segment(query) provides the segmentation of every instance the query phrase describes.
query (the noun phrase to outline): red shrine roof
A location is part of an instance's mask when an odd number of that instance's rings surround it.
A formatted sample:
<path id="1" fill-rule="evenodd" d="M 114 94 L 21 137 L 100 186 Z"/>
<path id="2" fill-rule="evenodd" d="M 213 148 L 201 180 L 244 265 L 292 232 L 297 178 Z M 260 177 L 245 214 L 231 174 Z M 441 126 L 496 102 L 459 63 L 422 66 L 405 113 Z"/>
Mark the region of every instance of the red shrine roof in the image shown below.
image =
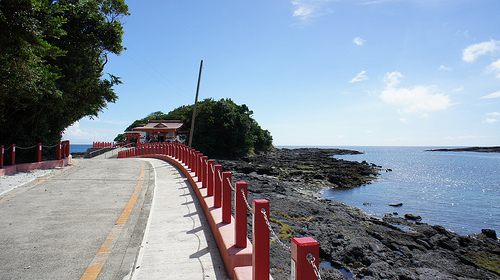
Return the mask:
<path id="1" fill-rule="evenodd" d="M 157 132 L 171 132 L 180 130 L 184 125 L 183 121 L 179 120 L 150 120 L 149 123 L 144 126 L 139 126 L 132 129 L 132 131 Z"/>

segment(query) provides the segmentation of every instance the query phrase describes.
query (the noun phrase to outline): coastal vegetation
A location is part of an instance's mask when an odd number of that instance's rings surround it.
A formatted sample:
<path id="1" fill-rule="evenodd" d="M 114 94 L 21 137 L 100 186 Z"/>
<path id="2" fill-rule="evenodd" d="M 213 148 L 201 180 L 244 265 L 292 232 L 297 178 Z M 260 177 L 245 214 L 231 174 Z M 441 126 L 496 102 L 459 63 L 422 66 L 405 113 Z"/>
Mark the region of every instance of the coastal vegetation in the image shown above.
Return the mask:
<path id="1" fill-rule="evenodd" d="M 103 71 L 108 59 L 109 54 L 120 54 L 123 49 L 122 42 L 123 29 L 120 19 L 128 14 L 128 7 L 123 0 L 71 0 L 51 1 L 29 0 L 1 0 L 0 8 L 0 143 L 6 145 L 15 143 L 19 146 L 32 146 L 39 142 L 50 145 L 60 141 L 63 131 L 75 122 L 86 116 L 94 117 L 106 107 L 108 102 L 115 102 L 118 97 L 112 87 L 121 83 L 119 78 L 111 74 L 107 77 L 103 77 Z"/>
<path id="2" fill-rule="evenodd" d="M 253 113 L 245 104 L 239 105 L 230 99 L 222 99 L 218 101 L 211 99 L 206 99 L 198 103 L 196 113 L 193 138 L 192 147 L 211 157 L 234 157 L 256 152 L 269 150 L 272 146 L 272 137 L 269 131 L 262 129 L 255 119 L 252 118 Z M 134 121 L 125 131 L 128 131 L 142 124 L 146 124 L 151 120 L 182 120 L 189 130 L 191 127 L 191 122 L 194 106 L 190 105 L 179 107 L 166 114 L 160 111 L 155 112 L 142 119 Z M 119 134 L 114 141 L 123 141 L 125 134 Z"/>

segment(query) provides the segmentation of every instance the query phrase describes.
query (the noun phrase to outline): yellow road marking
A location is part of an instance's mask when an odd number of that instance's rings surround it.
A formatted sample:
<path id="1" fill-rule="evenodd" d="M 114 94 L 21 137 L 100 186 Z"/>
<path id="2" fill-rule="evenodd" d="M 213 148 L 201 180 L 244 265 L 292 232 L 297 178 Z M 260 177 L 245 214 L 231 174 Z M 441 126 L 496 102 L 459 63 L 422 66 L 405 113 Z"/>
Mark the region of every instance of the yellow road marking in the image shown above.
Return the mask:
<path id="1" fill-rule="evenodd" d="M 89 265 L 80 280 L 93 280 L 97 278 L 107 259 L 111 252 L 112 248 L 116 242 L 117 238 L 129 217 L 132 211 L 139 196 L 140 190 L 141 190 L 145 175 L 145 164 L 141 162 L 141 172 L 140 176 L 139 181 L 122 213 L 111 230 L 109 234 L 94 258 Z"/>

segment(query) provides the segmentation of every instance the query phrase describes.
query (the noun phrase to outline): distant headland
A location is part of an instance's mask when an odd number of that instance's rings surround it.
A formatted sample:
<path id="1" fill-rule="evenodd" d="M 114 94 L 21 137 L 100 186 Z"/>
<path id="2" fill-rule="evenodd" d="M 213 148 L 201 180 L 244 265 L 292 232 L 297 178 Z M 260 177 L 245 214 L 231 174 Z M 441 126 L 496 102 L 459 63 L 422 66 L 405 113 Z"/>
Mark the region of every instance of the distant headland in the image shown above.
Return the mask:
<path id="1" fill-rule="evenodd" d="M 425 150 L 428 151 L 443 151 L 462 152 L 476 152 L 495 153 L 500 153 L 500 146 L 495 146 L 493 147 L 472 147 L 462 148 L 442 149 L 437 149 Z"/>

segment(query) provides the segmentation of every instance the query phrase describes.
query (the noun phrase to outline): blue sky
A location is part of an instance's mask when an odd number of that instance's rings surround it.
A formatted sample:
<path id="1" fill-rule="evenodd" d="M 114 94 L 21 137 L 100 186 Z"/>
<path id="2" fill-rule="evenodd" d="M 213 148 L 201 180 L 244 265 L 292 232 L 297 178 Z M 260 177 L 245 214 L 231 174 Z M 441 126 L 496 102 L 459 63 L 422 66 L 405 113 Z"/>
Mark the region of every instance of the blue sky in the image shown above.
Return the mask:
<path id="1" fill-rule="evenodd" d="M 318 0 L 189 1 L 131 1 L 126 1 L 132 14 L 123 19 L 125 31 L 123 45 L 128 49 L 119 56 L 111 56 L 105 71 L 122 78 L 123 84 L 115 88 L 120 100 L 110 105 L 95 119 L 84 118 L 67 129 L 64 138 L 78 145 L 98 141 L 111 141 L 131 123 L 155 111 L 168 112 L 180 106 L 194 103 L 200 61 L 204 60 L 199 100 L 231 98 L 238 104 L 245 104 L 254 112 L 253 116 L 261 126 L 271 132 L 275 145 L 328 146 L 392 145 L 405 146 L 500 146 L 500 0 L 469 1 L 465 0 Z"/>

